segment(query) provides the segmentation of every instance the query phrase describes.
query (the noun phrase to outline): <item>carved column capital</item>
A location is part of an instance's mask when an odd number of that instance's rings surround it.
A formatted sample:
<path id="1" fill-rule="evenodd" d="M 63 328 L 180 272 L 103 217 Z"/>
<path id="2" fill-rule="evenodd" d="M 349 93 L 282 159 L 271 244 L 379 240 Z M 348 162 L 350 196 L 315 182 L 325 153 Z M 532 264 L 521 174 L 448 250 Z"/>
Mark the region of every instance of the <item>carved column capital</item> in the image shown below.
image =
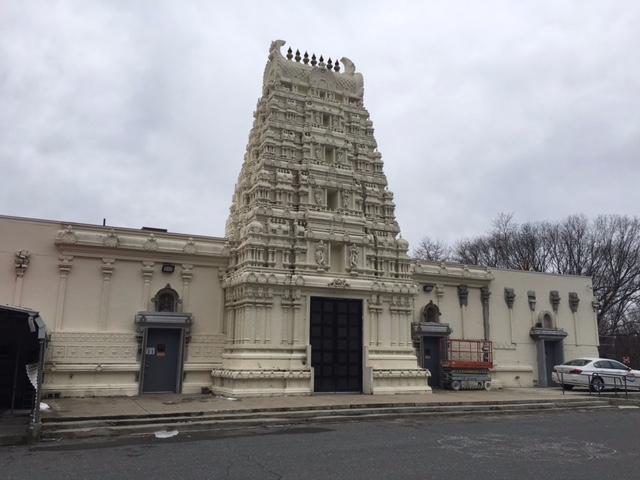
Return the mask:
<path id="1" fill-rule="evenodd" d="M 459 302 L 461 307 L 463 306 L 467 306 L 468 304 L 468 286 L 466 285 L 460 285 L 457 287 Z"/>
<path id="2" fill-rule="evenodd" d="M 515 290 L 512 288 L 506 288 L 505 287 L 504 292 L 505 301 L 508 307 L 508 309 L 512 309 L 513 307 L 516 296 Z"/>
<path id="3" fill-rule="evenodd" d="M 142 269 L 141 267 L 142 276 L 146 278 L 145 279 L 149 278 L 150 279 L 153 275 L 155 262 L 143 261 L 142 264 Z"/>
<path id="4" fill-rule="evenodd" d="M 72 268 L 73 256 L 67 255 L 60 255 L 59 257 L 58 266 L 59 272 L 62 277 L 68 275 Z"/>
<path id="5" fill-rule="evenodd" d="M 570 292 L 569 295 L 569 303 L 570 309 L 572 313 L 576 313 L 577 312 L 580 300 L 578 294 L 575 292 Z"/>
<path id="6" fill-rule="evenodd" d="M 561 298 L 558 291 L 556 290 L 552 290 L 549 295 L 549 299 L 552 306 L 553 311 L 556 313 L 558 312 L 558 308 L 561 300 Z"/>
<path id="7" fill-rule="evenodd" d="M 482 287 L 480 292 L 481 296 L 481 301 L 483 305 L 485 305 L 489 303 L 490 295 L 491 297 L 491 292 L 489 288 L 487 287 Z"/>
<path id="8" fill-rule="evenodd" d="M 529 307 L 532 312 L 535 311 L 536 305 L 536 292 L 531 290 L 527 292 L 527 294 Z"/>
<path id="9" fill-rule="evenodd" d="M 103 279 L 106 281 L 110 280 L 114 270 L 114 267 L 115 259 L 111 258 L 103 258 L 102 261 L 102 265 L 101 270 L 103 275 Z"/>
<path id="10" fill-rule="evenodd" d="M 189 264 L 182 264 L 181 267 L 181 277 L 184 283 L 185 282 L 189 282 L 192 280 L 193 276 L 193 265 Z"/>
<path id="11" fill-rule="evenodd" d="M 24 275 L 30 263 L 30 251 L 22 249 L 16 252 L 15 257 L 15 272 L 17 277 L 22 278 Z"/>

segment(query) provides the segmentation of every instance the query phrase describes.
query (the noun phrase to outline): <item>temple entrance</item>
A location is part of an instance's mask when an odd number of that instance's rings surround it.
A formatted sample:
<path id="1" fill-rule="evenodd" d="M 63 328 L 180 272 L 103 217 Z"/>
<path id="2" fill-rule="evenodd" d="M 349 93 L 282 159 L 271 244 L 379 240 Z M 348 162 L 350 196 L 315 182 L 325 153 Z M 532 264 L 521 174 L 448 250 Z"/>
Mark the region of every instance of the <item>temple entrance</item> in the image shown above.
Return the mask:
<path id="1" fill-rule="evenodd" d="M 313 297 L 311 301 L 310 328 L 310 342 L 312 350 L 312 366 L 314 370 L 314 392 L 362 392 L 362 357 L 363 353 L 362 336 L 362 300 L 342 299 L 336 299 Z"/>

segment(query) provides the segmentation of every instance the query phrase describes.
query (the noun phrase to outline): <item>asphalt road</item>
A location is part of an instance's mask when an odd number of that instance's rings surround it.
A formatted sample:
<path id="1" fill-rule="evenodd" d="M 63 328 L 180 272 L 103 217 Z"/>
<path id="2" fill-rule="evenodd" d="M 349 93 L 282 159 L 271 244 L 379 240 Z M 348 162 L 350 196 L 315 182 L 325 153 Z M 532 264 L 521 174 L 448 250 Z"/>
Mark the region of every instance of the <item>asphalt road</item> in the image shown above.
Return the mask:
<path id="1" fill-rule="evenodd" d="M 463 479 L 467 480 L 500 479 L 597 479 L 640 480 L 640 409 L 613 409 L 511 416 L 491 416 L 427 419 L 416 417 L 408 419 L 268 428 L 212 433 L 182 434 L 166 439 L 151 438 L 53 442 L 30 447 L 0 447 L 0 479 L 149 479 L 407 479 Z"/>

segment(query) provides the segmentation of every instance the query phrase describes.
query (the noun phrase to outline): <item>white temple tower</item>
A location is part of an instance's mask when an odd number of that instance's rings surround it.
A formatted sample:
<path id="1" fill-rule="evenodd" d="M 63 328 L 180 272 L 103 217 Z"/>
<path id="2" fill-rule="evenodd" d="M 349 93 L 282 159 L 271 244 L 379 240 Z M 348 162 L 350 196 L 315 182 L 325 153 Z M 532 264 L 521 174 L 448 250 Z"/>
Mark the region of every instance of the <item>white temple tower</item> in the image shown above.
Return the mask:
<path id="1" fill-rule="evenodd" d="M 368 393 L 407 393 L 428 392 L 426 371 L 418 367 L 410 332 L 416 288 L 412 279 L 406 241 L 401 238 L 394 210 L 393 194 L 388 189 L 369 114 L 363 105 L 363 77 L 347 57 L 334 62 L 289 49 L 286 57 L 279 52 L 285 41 L 273 41 L 264 73 L 262 96 L 258 102 L 244 160 L 235 190 L 225 231 L 232 257 L 223 282 L 225 297 L 224 332 L 227 338 L 221 369 L 212 371 L 214 391 L 228 395 L 303 394 L 318 391 L 352 391 Z"/>

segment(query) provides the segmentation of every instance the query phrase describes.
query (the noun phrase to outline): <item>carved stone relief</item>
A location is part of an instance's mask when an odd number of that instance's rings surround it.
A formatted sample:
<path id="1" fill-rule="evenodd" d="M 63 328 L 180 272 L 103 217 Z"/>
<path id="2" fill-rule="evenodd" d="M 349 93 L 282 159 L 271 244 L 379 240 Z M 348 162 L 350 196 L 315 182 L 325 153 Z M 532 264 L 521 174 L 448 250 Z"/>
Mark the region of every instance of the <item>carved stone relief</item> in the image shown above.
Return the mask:
<path id="1" fill-rule="evenodd" d="M 558 312 L 558 308 L 561 301 L 561 298 L 558 291 L 556 290 L 551 290 L 549 296 L 550 302 L 552 306 L 553 311 L 556 313 Z"/>
<path id="2" fill-rule="evenodd" d="M 536 292 L 531 290 L 527 292 L 527 295 L 529 307 L 532 312 L 535 311 L 536 307 Z"/>
<path id="3" fill-rule="evenodd" d="M 580 300 L 578 294 L 575 292 L 570 292 L 569 295 L 569 303 L 570 309 L 572 313 L 576 313 L 578 310 Z"/>
<path id="4" fill-rule="evenodd" d="M 512 288 L 506 288 L 505 287 L 504 292 L 505 301 L 509 309 L 513 309 L 513 307 L 516 296 L 515 290 Z"/>

